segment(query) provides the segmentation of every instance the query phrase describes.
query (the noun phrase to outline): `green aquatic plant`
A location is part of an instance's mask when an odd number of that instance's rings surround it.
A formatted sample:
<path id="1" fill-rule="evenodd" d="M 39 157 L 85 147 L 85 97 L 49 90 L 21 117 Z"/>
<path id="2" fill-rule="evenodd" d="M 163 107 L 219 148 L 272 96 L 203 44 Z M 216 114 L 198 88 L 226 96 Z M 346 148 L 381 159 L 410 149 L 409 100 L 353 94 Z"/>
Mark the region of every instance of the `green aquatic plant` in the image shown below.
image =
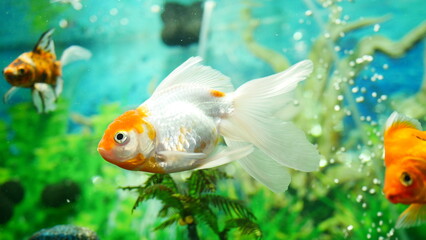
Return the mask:
<path id="1" fill-rule="evenodd" d="M 115 180 L 120 171 L 111 166 L 105 166 L 96 150 L 97 144 L 107 124 L 115 117 L 115 113 L 120 110 L 118 105 L 108 105 L 101 108 L 100 113 L 88 119 L 89 124 L 79 133 L 69 133 L 70 123 L 68 105 L 66 101 L 59 99 L 57 111 L 47 114 L 37 114 L 31 103 L 18 103 L 9 108 L 9 121 L 0 121 L 0 140 L 3 144 L 0 144 L 0 178 L 1 182 L 12 180 L 19 181 L 23 186 L 26 195 L 23 201 L 14 207 L 14 214 L 11 220 L 4 225 L 0 226 L 1 238 L 6 240 L 17 239 L 26 239 L 38 230 L 60 224 L 70 224 L 88 227 L 97 232 L 101 239 L 107 236 L 121 237 L 125 236 L 137 238 L 136 231 L 127 227 L 132 224 L 132 219 L 124 217 L 121 221 L 122 225 L 117 225 L 112 231 L 108 223 L 112 213 L 119 214 L 126 211 L 133 204 L 125 198 L 118 204 L 116 198 Z M 76 198 L 64 199 L 59 196 L 68 196 L 67 193 L 58 193 L 55 201 L 61 201 L 53 207 L 45 204 L 43 198 L 44 189 L 50 185 L 56 186 L 63 181 L 71 182 L 80 189 L 79 193 Z"/>
<path id="2" fill-rule="evenodd" d="M 159 211 L 158 216 L 166 219 L 153 230 L 160 230 L 177 223 L 183 226 L 187 225 L 188 239 L 200 239 L 197 229 L 197 225 L 204 224 L 210 228 L 220 239 L 228 239 L 229 232 L 233 229 L 239 229 L 242 235 L 250 235 L 261 239 L 262 233 L 259 227 L 255 222 L 255 217 L 251 211 L 240 201 L 216 194 L 216 185 L 218 180 L 230 178 L 223 172 L 216 170 L 200 170 L 198 171 L 193 171 L 190 176 L 186 179 L 185 184 L 179 184 L 168 174 L 154 174 L 150 176 L 142 186 L 130 187 L 124 187 L 121 189 L 136 191 L 138 192 L 138 197 L 133 208 L 134 211 L 142 202 L 151 199 L 155 199 L 160 200 L 163 205 Z M 219 215 L 220 211 L 224 216 Z M 224 225 L 219 223 L 224 221 Z"/>

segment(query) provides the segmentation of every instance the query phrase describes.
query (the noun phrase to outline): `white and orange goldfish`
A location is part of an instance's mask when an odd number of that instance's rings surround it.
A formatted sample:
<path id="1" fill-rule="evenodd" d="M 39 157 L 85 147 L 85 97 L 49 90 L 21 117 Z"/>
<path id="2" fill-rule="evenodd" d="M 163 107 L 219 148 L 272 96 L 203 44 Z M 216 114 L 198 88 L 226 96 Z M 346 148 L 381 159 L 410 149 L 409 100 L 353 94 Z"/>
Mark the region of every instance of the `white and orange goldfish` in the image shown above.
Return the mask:
<path id="1" fill-rule="evenodd" d="M 198 57 L 191 57 L 164 79 L 150 98 L 134 110 L 127 111 L 112 122 L 106 130 L 98 146 L 98 151 L 104 159 L 120 167 L 130 170 L 158 173 L 170 173 L 196 169 L 212 168 L 237 160 L 249 174 L 275 192 L 282 192 L 286 190 L 290 182 L 289 168 L 307 172 L 316 170 L 319 166 L 319 155 L 316 149 L 306 138 L 303 132 L 290 122 L 285 122 L 273 116 L 276 111 L 292 101 L 290 95 L 300 81 L 304 80 L 312 72 L 312 62 L 308 60 L 300 62 L 283 72 L 247 82 L 234 91 L 230 79 L 214 69 L 200 64 L 202 59 Z M 221 135 L 225 138 L 226 146 L 218 144 Z"/>
<path id="2" fill-rule="evenodd" d="M 3 70 L 3 74 L 6 80 L 13 86 L 4 96 L 4 103 L 20 88 L 31 88 L 32 92 L 33 102 L 39 113 L 53 111 L 56 107 L 56 101 L 63 89 L 62 67 L 73 61 L 90 58 L 92 54 L 88 50 L 78 46 L 71 46 L 64 51 L 60 61 L 57 62 L 54 47 L 54 43 L 51 37 L 55 29 L 51 29 L 42 34 L 42 35 L 32 51 L 23 53 Z"/>
<path id="3" fill-rule="evenodd" d="M 426 223 L 426 132 L 422 130 L 420 123 L 416 120 L 405 116 L 394 111 L 387 120 L 384 138 L 386 172 L 385 176 L 384 193 L 386 197 L 390 202 L 395 203 L 410 204 L 409 208 L 404 211 L 397 220 L 396 227 L 401 228 L 415 226 Z"/>

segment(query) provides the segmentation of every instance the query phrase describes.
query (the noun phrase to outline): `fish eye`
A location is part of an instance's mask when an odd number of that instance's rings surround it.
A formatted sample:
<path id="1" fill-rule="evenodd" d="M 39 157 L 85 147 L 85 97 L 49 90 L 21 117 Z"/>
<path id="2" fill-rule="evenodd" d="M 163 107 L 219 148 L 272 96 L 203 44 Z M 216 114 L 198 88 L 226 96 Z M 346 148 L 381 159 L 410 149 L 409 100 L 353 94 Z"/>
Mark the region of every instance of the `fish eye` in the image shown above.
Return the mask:
<path id="1" fill-rule="evenodd" d="M 413 181 L 413 180 L 410 175 L 409 173 L 405 172 L 403 172 L 400 177 L 400 180 L 402 184 L 403 185 L 407 187 L 411 185 L 412 185 Z"/>
<path id="2" fill-rule="evenodd" d="M 24 74 L 25 73 L 25 69 L 23 68 L 19 68 L 18 70 L 19 74 Z"/>
<path id="3" fill-rule="evenodd" d="M 123 144 L 124 143 L 128 140 L 128 136 L 127 132 L 121 131 L 120 131 L 116 133 L 114 137 L 114 141 L 119 144 Z"/>

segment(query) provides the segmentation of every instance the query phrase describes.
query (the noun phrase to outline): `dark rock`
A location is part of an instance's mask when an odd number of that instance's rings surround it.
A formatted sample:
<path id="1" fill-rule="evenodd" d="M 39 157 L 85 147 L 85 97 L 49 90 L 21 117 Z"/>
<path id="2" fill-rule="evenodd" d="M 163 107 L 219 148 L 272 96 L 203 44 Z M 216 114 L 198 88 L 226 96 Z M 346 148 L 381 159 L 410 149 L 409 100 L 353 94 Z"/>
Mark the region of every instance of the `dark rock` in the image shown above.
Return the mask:
<path id="1" fill-rule="evenodd" d="M 76 201 L 81 192 L 80 188 L 76 182 L 69 180 L 65 180 L 59 183 L 48 185 L 43 189 L 42 196 L 42 202 L 45 206 L 52 207 L 60 207 L 66 204 L 72 203 Z"/>
<path id="2" fill-rule="evenodd" d="M 0 185 L 0 194 L 2 194 L 8 198 L 12 203 L 16 205 L 17 204 L 23 200 L 25 192 L 23 187 L 21 183 L 19 181 L 15 180 L 10 180 Z"/>
<path id="3" fill-rule="evenodd" d="M 0 193 L 0 224 L 5 224 L 12 218 L 13 214 L 13 203 L 2 193 Z"/>
<path id="4" fill-rule="evenodd" d="M 171 46 L 186 46 L 198 42 L 202 19 L 203 10 L 202 7 L 202 2 L 198 1 L 188 6 L 173 2 L 167 2 L 164 6 L 164 10 L 161 15 L 164 25 L 162 32 L 162 39 L 165 44 Z"/>
<path id="5" fill-rule="evenodd" d="M 29 240 L 97 240 L 99 239 L 95 232 L 87 228 L 70 225 L 58 225 L 48 229 L 43 229 L 33 235 Z"/>

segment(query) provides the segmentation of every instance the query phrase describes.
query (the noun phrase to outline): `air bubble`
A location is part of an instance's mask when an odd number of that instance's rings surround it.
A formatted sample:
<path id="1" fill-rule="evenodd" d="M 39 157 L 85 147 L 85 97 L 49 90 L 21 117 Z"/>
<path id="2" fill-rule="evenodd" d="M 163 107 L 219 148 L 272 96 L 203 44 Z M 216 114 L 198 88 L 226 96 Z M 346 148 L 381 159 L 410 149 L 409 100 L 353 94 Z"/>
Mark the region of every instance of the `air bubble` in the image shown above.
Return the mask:
<path id="1" fill-rule="evenodd" d="M 68 27 L 69 24 L 67 20 L 65 19 L 63 19 L 59 21 L 59 25 L 61 28 L 65 28 Z"/>
<path id="2" fill-rule="evenodd" d="M 310 16 L 314 13 L 310 10 L 306 10 L 308 11 L 305 11 L 305 15 L 308 16 Z"/>
<path id="3" fill-rule="evenodd" d="M 293 39 L 297 41 L 301 39 L 302 39 L 303 35 L 301 32 L 295 32 L 293 35 Z"/>
<path id="4" fill-rule="evenodd" d="M 150 9 L 150 10 L 152 13 L 156 13 L 160 12 L 161 8 L 159 5 L 152 5 Z"/>
<path id="5" fill-rule="evenodd" d="M 381 181 L 379 179 L 375 178 L 373 180 L 373 184 L 378 185 L 382 184 L 381 183 Z"/>
<path id="6" fill-rule="evenodd" d="M 340 111 L 340 109 L 341 109 L 339 105 L 335 105 L 334 108 L 335 111 Z"/>
<path id="7" fill-rule="evenodd" d="M 93 15 L 89 17 L 89 21 L 92 23 L 96 22 L 98 19 L 99 18 L 95 15 Z"/>
<path id="8" fill-rule="evenodd" d="M 374 32 L 378 32 L 380 29 L 380 25 L 379 24 L 375 24 L 373 28 Z"/>
<path id="9" fill-rule="evenodd" d="M 109 11 L 110 15 L 114 16 L 118 14 L 118 9 L 117 8 L 113 8 Z"/>
<path id="10" fill-rule="evenodd" d="M 359 103 L 364 101 L 364 97 L 363 96 L 359 96 L 361 97 L 358 97 L 354 100 L 357 100 L 355 101 Z"/>
<path id="11" fill-rule="evenodd" d="M 319 125 L 314 125 L 311 129 L 310 131 L 311 135 L 312 135 L 316 137 L 321 136 L 322 132 L 322 127 L 318 124 Z"/>
<path id="12" fill-rule="evenodd" d="M 128 18 L 123 18 L 120 20 L 120 24 L 123 25 L 127 25 L 129 22 Z"/>

